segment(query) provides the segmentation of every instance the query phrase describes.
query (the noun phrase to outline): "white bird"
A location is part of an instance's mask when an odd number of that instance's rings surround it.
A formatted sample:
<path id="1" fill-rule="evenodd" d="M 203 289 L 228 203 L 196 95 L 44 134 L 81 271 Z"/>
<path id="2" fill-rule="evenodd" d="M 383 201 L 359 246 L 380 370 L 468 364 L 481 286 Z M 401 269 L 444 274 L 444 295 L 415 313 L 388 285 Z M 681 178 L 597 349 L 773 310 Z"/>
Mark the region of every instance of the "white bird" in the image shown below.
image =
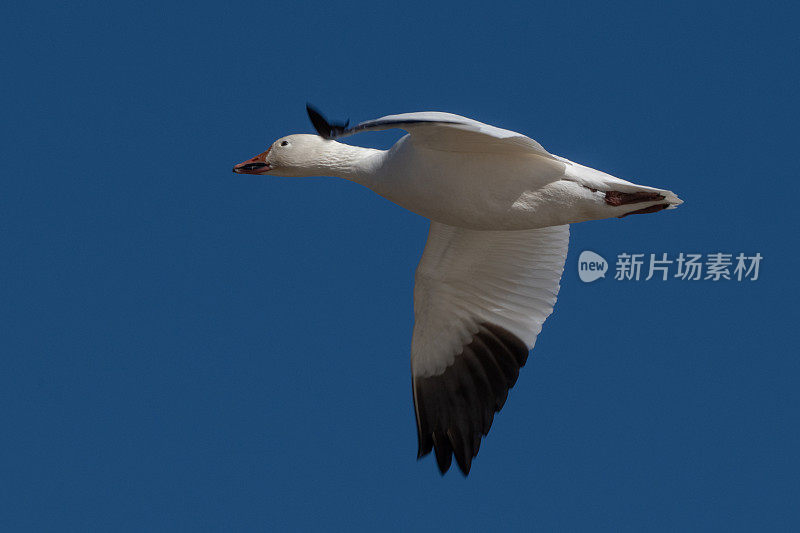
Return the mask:
<path id="1" fill-rule="evenodd" d="M 415 275 L 413 332 L 411 352 L 412 384 L 418 434 L 418 459 L 433 450 L 442 475 L 449 469 L 453 454 L 461 471 L 467 475 L 482 440 L 503 404 L 556 301 L 567 252 L 570 223 L 653 212 L 677 207 L 683 202 L 671 191 L 638 185 L 551 154 L 532 138 L 450 113 L 422 112 L 392 115 L 354 125 L 330 123 L 309 105 L 307 110 L 318 135 L 296 134 L 277 139 L 266 151 L 234 167 L 233 172 L 293 177 L 332 175 L 357 182 L 398 205 L 431 220 L 428 239 Z M 360 132 L 398 128 L 409 132 L 386 151 L 338 143 L 333 140 Z"/>

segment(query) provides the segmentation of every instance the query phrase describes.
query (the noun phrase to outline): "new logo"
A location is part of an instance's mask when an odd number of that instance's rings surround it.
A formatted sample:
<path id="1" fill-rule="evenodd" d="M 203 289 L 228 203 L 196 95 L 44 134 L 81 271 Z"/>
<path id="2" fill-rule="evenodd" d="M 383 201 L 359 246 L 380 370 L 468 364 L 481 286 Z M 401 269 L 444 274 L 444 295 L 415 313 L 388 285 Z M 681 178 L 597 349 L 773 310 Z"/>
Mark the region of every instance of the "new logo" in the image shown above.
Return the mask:
<path id="1" fill-rule="evenodd" d="M 608 262 L 601 256 L 594 252 L 586 250 L 580 253 L 578 264 L 578 273 L 581 281 L 588 283 L 605 276 L 608 269 Z"/>

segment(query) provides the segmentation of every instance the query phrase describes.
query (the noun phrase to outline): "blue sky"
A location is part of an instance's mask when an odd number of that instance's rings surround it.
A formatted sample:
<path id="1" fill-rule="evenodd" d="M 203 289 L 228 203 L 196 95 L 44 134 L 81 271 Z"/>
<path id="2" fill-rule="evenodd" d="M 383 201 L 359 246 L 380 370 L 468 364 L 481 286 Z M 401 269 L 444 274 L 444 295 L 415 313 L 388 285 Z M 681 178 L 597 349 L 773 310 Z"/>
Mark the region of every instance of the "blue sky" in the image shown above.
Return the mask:
<path id="1" fill-rule="evenodd" d="M 798 68 L 797 10 L 791 3 L 677 2 L 659 8 L 638 3 L 554 2 L 527 5 L 472 3 L 303 3 L 287 2 L 148 4 L 38 2 L 5 6 L 0 35 L 3 73 L 3 191 L 0 201 L 2 371 L 0 375 L 1 527 L 16 530 L 360 530 L 480 530 L 796 530 L 800 524 L 797 323 Z M 333 118 L 361 120 L 399 112 L 441 109 L 528 134 L 554 153 L 639 183 L 675 190 L 686 202 L 676 211 L 575 225 L 559 302 L 466 480 L 454 470 L 441 479 L 430 456 L 418 463 L 409 371 L 413 273 L 425 242 L 427 222 L 352 183 L 328 178 L 295 179 L 234 175 L 229 169 L 287 133 L 312 132 L 303 107 L 310 100 Z M 577 256 L 590 249 L 613 261 L 617 253 L 760 252 L 764 258 L 757 282 L 578 280 Z M 385 132 L 350 139 L 365 146 L 388 147 L 400 133 Z"/>

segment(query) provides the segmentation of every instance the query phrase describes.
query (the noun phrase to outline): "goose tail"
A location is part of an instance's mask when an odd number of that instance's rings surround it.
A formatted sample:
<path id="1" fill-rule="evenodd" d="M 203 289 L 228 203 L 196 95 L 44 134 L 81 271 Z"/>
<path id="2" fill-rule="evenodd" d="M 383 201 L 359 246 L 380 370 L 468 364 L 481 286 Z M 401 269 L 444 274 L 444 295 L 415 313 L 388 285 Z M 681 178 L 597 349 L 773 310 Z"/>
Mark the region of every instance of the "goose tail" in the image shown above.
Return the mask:
<path id="1" fill-rule="evenodd" d="M 636 184 L 590 168 L 569 161 L 567 175 L 569 180 L 577 183 L 592 192 L 596 202 L 604 206 L 605 210 L 604 218 L 609 216 L 609 207 L 612 216 L 623 217 L 634 214 L 652 213 L 663 210 L 676 208 L 684 202 L 673 191 Z"/>

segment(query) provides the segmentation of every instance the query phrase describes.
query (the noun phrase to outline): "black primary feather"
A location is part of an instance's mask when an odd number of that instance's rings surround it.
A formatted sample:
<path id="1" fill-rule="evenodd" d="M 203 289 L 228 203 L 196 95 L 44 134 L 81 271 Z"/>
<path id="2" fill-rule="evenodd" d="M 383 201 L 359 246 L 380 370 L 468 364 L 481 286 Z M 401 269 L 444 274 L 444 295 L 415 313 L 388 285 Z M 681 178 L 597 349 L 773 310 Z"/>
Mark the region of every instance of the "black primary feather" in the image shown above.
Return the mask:
<path id="1" fill-rule="evenodd" d="M 509 389 L 513 387 L 528 356 L 528 349 L 524 342 L 514 334 L 499 325 L 486 322 L 479 324 L 478 331 L 444 371 L 437 375 L 413 378 L 413 395 L 417 417 L 418 443 L 418 459 L 434 451 L 439 470 L 443 474 L 450 468 L 453 455 L 459 468 L 466 477 L 470 471 L 472 459 L 477 455 L 482 437 L 487 435 L 493 422 L 494 413 L 499 412 L 507 399 Z"/>
<path id="2" fill-rule="evenodd" d="M 310 104 L 307 102 L 306 109 L 313 126 L 319 135 L 325 139 L 332 139 L 344 134 L 349 124 L 349 119 L 344 123 L 329 123 L 320 112 Z"/>

